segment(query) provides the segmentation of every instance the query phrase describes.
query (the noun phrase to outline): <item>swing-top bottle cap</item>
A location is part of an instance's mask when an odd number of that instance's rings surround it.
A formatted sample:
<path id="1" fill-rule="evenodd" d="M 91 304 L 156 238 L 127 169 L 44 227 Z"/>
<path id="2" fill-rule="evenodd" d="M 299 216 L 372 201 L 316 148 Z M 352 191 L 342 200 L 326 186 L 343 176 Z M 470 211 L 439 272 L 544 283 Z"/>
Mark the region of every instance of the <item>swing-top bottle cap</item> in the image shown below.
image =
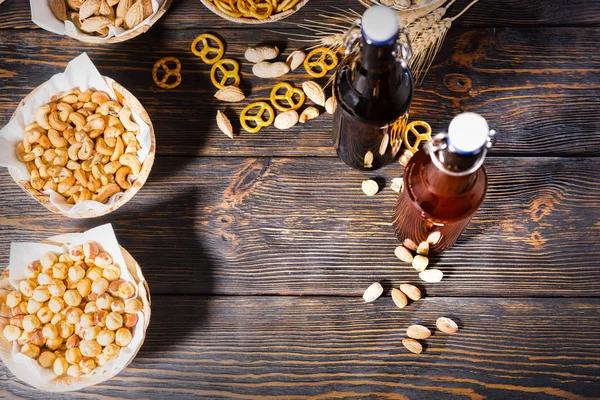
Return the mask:
<path id="1" fill-rule="evenodd" d="M 374 6 L 367 9 L 363 15 L 362 20 L 362 29 L 363 37 L 371 44 L 380 46 L 394 43 L 397 39 L 400 27 L 397 14 L 390 8 L 382 6 Z"/>
<path id="2" fill-rule="evenodd" d="M 447 138 L 449 149 L 457 153 L 466 155 L 478 153 L 482 147 L 486 145 L 490 132 L 488 124 L 485 118 L 478 114 L 470 112 L 457 115 L 451 122 L 448 129 L 448 136 Z"/>

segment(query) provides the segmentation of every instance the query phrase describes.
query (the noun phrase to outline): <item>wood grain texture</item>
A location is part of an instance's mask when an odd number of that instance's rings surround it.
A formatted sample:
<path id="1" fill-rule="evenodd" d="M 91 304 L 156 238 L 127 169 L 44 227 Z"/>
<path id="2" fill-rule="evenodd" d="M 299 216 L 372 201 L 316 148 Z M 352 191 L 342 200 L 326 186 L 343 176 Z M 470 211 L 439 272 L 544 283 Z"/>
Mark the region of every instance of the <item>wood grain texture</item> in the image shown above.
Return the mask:
<path id="1" fill-rule="evenodd" d="M 472 27 L 529 26 L 600 26 L 600 4 L 595 1 L 584 0 L 556 1 L 506 0 L 502 1 L 486 0 L 481 0 L 471 10 L 458 20 L 459 25 Z M 214 28 L 228 27 L 228 28 L 241 26 L 225 20 L 212 13 L 197 0 L 175 0 L 168 12 L 154 29 L 194 29 L 201 23 Z M 27 1 L 9 0 L 3 5 L 0 29 L 23 28 L 31 28 L 35 27 L 31 20 L 29 5 Z M 365 8 L 356 0 L 313 0 L 292 18 L 285 20 L 290 21 L 302 19 L 314 19 L 324 9 L 328 9 L 332 7 L 351 8 L 360 12 Z M 449 10 L 448 15 L 453 16 L 469 4 L 471 0 L 457 0 L 454 6 Z M 286 27 L 281 22 L 269 26 Z M 244 25 L 244 29 L 253 29 Z"/>
<path id="2" fill-rule="evenodd" d="M 374 303 L 366 304 L 359 298 L 219 297 L 154 296 L 153 314 L 146 341 L 137 357 L 128 368 L 112 380 L 69 396 L 43 394 L 47 399 L 116 398 L 191 398 L 288 399 L 308 396 L 329 398 L 452 399 L 596 399 L 600 390 L 600 301 L 596 299 L 569 300 L 563 299 L 478 299 L 428 298 L 411 304 L 403 310 L 396 308 L 390 297 L 382 297 Z M 435 329 L 435 319 L 446 315 L 456 320 L 461 328 L 457 334 L 449 335 L 434 330 L 434 335 L 425 341 L 425 351 L 420 355 L 411 354 L 401 346 L 408 324 L 419 323 Z M 39 393 L 16 381 L 4 366 L 0 366 L 0 396 L 38 397 Z"/>
<path id="3" fill-rule="evenodd" d="M 435 132 L 446 129 L 451 117 L 462 111 L 476 111 L 484 115 L 498 132 L 498 141 L 491 154 L 570 156 L 598 156 L 600 152 L 600 54 L 588 50 L 600 46 L 600 30 L 591 28 L 506 29 L 453 29 L 434 65 L 416 93 L 411 110 L 411 119 L 424 119 L 431 124 Z M 284 132 L 269 127 L 256 134 L 249 134 L 242 130 L 237 119 L 241 109 L 252 101 L 267 99 L 276 80 L 260 79 L 252 76 L 250 63 L 242 62 L 242 87 L 249 99 L 238 104 L 222 103 L 213 98 L 215 90 L 209 80 L 210 69 L 189 51 L 190 44 L 201 29 L 178 31 L 153 30 L 131 41 L 109 46 L 73 45 L 74 41 L 42 32 L 0 30 L 0 124 L 7 122 L 19 101 L 35 87 L 61 71 L 68 62 L 83 51 L 87 51 L 101 73 L 114 78 L 137 96 L 149 112 L 156 129 L 158 155 L 315 156 L 335 156 L 330 136 L 331 118 L 328 114 Z M 183 64 L 183 83 L 174 90 L 161 90 L 153 83 L 150 71 L 155 61 L 164 56 L 177 56 Z M 247 30 L 219 30 L 218 34 L 227 41 L 227 56 L 241 61 L 248 42 Z M 234 142 L 221 133 L 214 122 L 217 109 L 225 110 L 239 135 Z M 253 33 L 254 42 L 276 42 L 288 54 L 284 37 L 260 30 Z M 310 77 L 300 68 L 284 78 L 298 86 Z"/>
<path id="4" fill-rule="evenodd" d="M 39 240 L 51 235 L 84 229 L 111 221 L 121 243 L 140 262 L 153 293 L 204 294 L 230 294 L 359 295 L 373 280 L 384 280 L 395 285 L 405 282 L 420 282 L 414 269 L 396 259 L 394 249 L 398 244 L 391 226 L 392 212 L 396 195 L 389 187 L 390 180 L 402 173 L 398 163 L 379 173 L 363 173 L 349 169 L 334 158 L 162 158 L 158 159 L 144 188 L 125 206 L 106 217 L 83 221 L 72 221 L 50 214 L 21 191 L 2 170 L 0 177 L 0 265 L 7 264 L 10 241 Z M 489 195 L 456 246 L 440 257 L 432 257 L 432 263 L 447 274 L 442 283 L 423 286 L 430 295 L 457 296 L 597 296 L 600 292 L 599 248 L 600 234 L 598 199 L 600 195 L 600 159 L 492 158 L 486 160 L 490 181 Z M 374 197 L 366 197 L 361 190 L 361 180 L 374 177 L 387 187 Z"/>

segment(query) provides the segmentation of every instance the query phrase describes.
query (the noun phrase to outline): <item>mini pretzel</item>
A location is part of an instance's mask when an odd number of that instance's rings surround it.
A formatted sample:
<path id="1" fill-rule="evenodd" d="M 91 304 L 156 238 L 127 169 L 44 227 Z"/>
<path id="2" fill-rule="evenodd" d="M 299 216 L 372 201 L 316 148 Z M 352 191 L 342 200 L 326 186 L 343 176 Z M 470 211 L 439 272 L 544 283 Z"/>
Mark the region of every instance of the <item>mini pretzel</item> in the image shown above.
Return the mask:
<path id="1" fill-rule="evenodd" d="M 216 7 L 222 12 L 228 16 L 234 18 L 238 18 L 242 17 L 243 14 L 237 10 L 234 0 L 213 0 Z"/>
<path id="2" fill-rule="evenodd" d="M 273 108 L 265 102 L 256 102 L 249 105 L 243 109 L 240 115 L 240 121 L 241 125 L 244 129 L 250 133 L 255 133 L 259 131 L 264 127 L 271 125 L 274 121 L 275 115 Z M 262 117 L 266 110 L 269 112 L 269 117 L 266 121 Z M 256 113 L 252 115 L 248 115 L 248 112 L 253 109 L 257 109 Z M 251 127 L 246 123 L 250 121 L 254 122 L 256 125 L 255 127 Z"/>
<path id="3" fill-rule="evenodd" d="M 210 34 L 206 33 L 200 35 L 196 37 L 191 46 L 192 53 L 199 57 L 207 64 L 211 65 L 219 61 L 223 57 L 224 53 L 224 46 L 221 40 L 217 36 Z M 209 42 L 209 39 L 213 41 L 217 44 L 217 47 L 212 47 Z M 197 45 L 201 42 L 203 46 L 201 50 L 197 50 Z M 210 58 L 207 56 L 212 53 L 217 53 L 214 57 Z"/>
<path id="4" fill-rule="evenodd" d="M 165 57 L 155 62 L 152 72 L 153 79 L 157 86 L 166 89 L 172 89 L 178 86 L 181 82 L 182 78 L 180 73 L 181 67 L 181 63 L 177 58 L 173 57 Z M 157 73 L 161 66 L 165 74 L 159 82 Z M 172 62 L 176 65 L 175 69 L 170 69 L 167 65 L 168 62 Z M 167 83 L 167 82 L 171 76 L 176 77 L 176 81 L 172 83 Z"/>
<path id="5" fill-rule="evenodd" d="M 211 69 L 210 76 L 212 82 L 214 86 L 220 89 L 226 86 L 238 86 L 240 82 L 239 69 L 239 64 L 235 60 L 229 59 L 222 59 L 214 64 Z M 218 82 L 217 80 L 217 69 L 224 75 Z M 226 85 L 229 79 L 233 79 L 235 81 L 230 85 Z M 232 69 L 227 69 L 224 65 L 228 65 L 232 67 Z"/>
<path id="6" fill-rule="evenodd" d="M 303 104 L 305 100 L 305 94 L 302 90 L 295 88 L 290 84 L 285 82 L 280 82 L 273 88 L 271 92 L 270 97 L 271 102 L 276 109 L 283 112 L 287 111 L 296 110 L 300 108 Z M 295 103 L 294 98 L 295 93 L 299 95 L 299 100 Z M 284 105 L 278 103 L 278 99 L 283 102 L 287 102 L 288 106 Z M 281 94 L 277 94 L 280 89 L 285 89 L 285 93 Z"/>
<path id="7" fill-rule="evenodd" d="M 402 137 L 404 143 L 407 149 L 411 151 L 412 153 L 416 153 L 421 142 L 422 141 L 427 141 L 431 140 L 431 135 L 432 131 L 430 125 L 423 121 L 413 121 L 407 125 Z M 412 146 L 408 140 L 408 134 L 409 131 L 417 138 Z M 421 127 L 425 128 L 426 132 L 421 134 L 416 128 Z"/>
<path id="8" fill-rule="evenodd" d="M 273 3 L 267 0 L 266 3 L 258 3 L 252 0 L 246 0 L 250 5 L 250 14 L 255 18 L 259 20 L 264 20 L 270 17 L 273 12 Z M 262 9 L 265 11 L 261 12 L 258 10 Z M 239 5 L 239 0 L 238 3 Z"/>
<path id="9" fill-rule="evenodd" d="M 313 49 L 306 57 L 304 61 L 304 67 L 307 73 L 315 78 L 319 78 L 325 76 L 327 72 L 333 69 L 337 66 L 338 62 L 337 56 L 335 52 L 327 48 L 323 47 L 318 47 L 320 48 Z M 316 61 L 311 61 L 311 59 L 318 55 L 320 55 Z M 330 62 L 327 61 L 329 56 Z"/>

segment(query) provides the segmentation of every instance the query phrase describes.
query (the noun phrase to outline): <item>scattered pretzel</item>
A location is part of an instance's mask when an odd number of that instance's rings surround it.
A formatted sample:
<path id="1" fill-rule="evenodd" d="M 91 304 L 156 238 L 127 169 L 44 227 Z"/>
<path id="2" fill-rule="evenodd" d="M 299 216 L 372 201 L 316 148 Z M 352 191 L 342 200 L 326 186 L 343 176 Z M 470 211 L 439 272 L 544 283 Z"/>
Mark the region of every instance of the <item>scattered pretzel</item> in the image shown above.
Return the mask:
<path id="1" fill-rule="evenodd" d="M 173 57 L 165 57 L 155 62 L 152 72 L 153 79 L 157 86 L 166 89 L 172 89 L 176 87 L 180 84 L 182 79 L 180 71 L 181 71 L 181 63 L 177 58 Z M 160 81 L 158 78 L 158 71 L 161 66 L 165 74 Z M 167 66 L 167 62 L 172 62 L 176 65 L 175 69 L 172 69 Z M 167 83 L 171 76 L 175 76 L 176 81 L 172 83 Z"/>
<path id="2" fill-rule="evenodd" d="M 271 125 L 274 121 L 275 115 L 273 108 L 265 102 L 256 102 L 249 105 L 243 109 L 240 115 L 240 121 L 241 125 L 247 132 L 251 133 L 255 133 L 259 131 L 264 127 Z M 265 111 L 269 111 L 269 117 L 266 121 L 261 117 L 264 115 Z M 248 111 L 257 109 L 256 114 L 248 115 Z M 251 121 L 257 125 L 254 127 L 250 127 L 247 123 Z"/>
<path id="3" fill-rule="evenodd" d="M 226 86 L 238 86 L 240 82 L 239 69 L 239 64 L 235 60 L 231 59 L 221 59 L 213 65 L 211 69 L 210 76 L 212 82 L 214 86 L 220 89 Z M 220 71 L 224 76 L 219 80 L 217 80 L 217 71 Z M 226 85 L 230 78 L 234 81 L 231 85 Z M 224 66 L 231 66 L 232 69 L 228 69 Z"/>
<path id="4" fill-rule="evenodd" d="M 325 47 L 319 47 L 312 50 L 306 57 L 303 64 L 305 69 L 308 74 L 316 78 L 324 77 L 327 73 L 327 72 L 335 68 L 339 62 L 335 52 Z M 316 60 L 310 61 L 314 56 L 319 56 Z"/>
<path id="5" fill-rule="evenodd" d="M 411 151 L 412 153 L 416 153 L 421 142 L 422 141 L 427 141 L 431 140 L 431 135 L 432 131 L 430 125 L 423 121 L 413 121 L 407 125 L 402 137 L 404 143 L 407 149 Z M 409 130 L 416 138 L 415 143 L 411 145 L 408 139 L 408 134 Z M 422 127 L 426 129 L 425 133 L 420 133 L 417 129 L 417 127 Z"/>
<path id="6" fill-rule="evenodd" d="M 224 53 L 224 47 L 223 43 L 219 38 L 211 34 L 205 33 L 196 37 L 191 46 L 192 53 L 201 58 L 205 64 L 211 65 L 219 61 L 223 57 Z M 211 47 L 209 39 L 217 44 L 217 48 L 212 46 Z M 197 45 L 201 42 L 203 46 L 201 50 L 198 50 Z M 216 56 L 209 58 L 208 55 L 212 53 L 216 53 Z"/>
<path id="7" fill-rule="evenodd" d="M 302 90 L 295 88 L 290 84 L 286 82 L 280 82 L 273 88 L 271 92 L 270 97 L 271 102 L 276 109 L 283 112 L 287 111 L 296 110 L 300 108 L 304 103 L 306 97 L 304 92 Z M 285 89 L 285 93 L 281 94 L 278 94 L 278 90 Z M 294 99 L 294 95 L 299 95 L 299 100 L 296 102 Z M 277 101 L 287 102 L 287 106 L 281 104 Z"/>

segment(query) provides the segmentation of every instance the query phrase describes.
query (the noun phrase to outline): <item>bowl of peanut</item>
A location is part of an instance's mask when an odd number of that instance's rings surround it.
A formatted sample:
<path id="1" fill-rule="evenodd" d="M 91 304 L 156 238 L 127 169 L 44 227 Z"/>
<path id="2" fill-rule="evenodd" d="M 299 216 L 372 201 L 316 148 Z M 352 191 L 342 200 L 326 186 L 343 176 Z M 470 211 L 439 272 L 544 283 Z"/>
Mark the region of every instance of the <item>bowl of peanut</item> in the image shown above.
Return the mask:
<path id="1" fill-rule="evenodd" d="M 3 273 L 0 280 L 0 358 L 16 377 L 41 390 L 56 392 L 77 390 L 102 382 L 116 375 L 132 361 L 142 345 L 150 318 L 150 296 L 148 287 L 138 264 L 126 250 L 119 246 L 110 225 L 105 225 L 81 234 L 53 237 L 42 243 L 13 243 L 10 265 Z"/>

